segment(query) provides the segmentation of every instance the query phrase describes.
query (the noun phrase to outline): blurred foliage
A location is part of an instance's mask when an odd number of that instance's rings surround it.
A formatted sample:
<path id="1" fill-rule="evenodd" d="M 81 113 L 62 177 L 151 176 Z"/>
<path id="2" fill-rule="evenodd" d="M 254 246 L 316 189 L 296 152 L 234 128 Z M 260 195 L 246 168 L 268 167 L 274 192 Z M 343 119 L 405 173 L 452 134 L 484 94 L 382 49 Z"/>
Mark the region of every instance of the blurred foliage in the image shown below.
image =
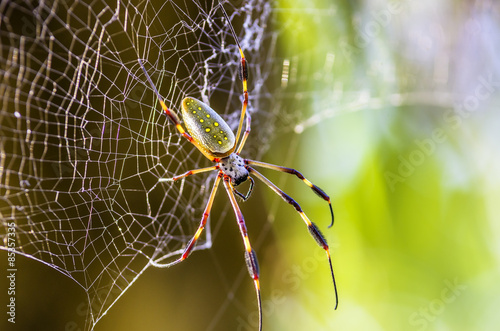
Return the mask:
<path id="1" fill-rule="evenodd" d="M 494 312 L 498 302 L 499 256 L 499 195 L 500 169 L 498 144 L 500 69 L 498 58 L 500 35 L 500 5 L 489 1 L 421 1 L 318 1 L 282 0 L 278 11 L 285 27 L 281 41 L 285 57 L 291 59 L 290 72 L 301 72 L 301 66 L 309 68 L 294 81 L 289 79 L 290 89 L 303 92 L 289 95 L 290 104 L 311 104 L 301 110 L 301 118 L 293 133 L 278 138 L 266 160 L 280 164 L 287 156 L 293 158 L 292 164 L 332 196 L 336 218 L 335 227 L 326 231 L 327 211 L 323 202 L 291 179 L 287 181 L 286 191 L 299 199 L 310 218 L 322 226 L 331 245 L 340 299 L 339 310 L 333 311 L 333 292 L 325 260 L 307 270 L 308 260 L 317 249 L 297 217 L 285 205 L 279 210 L 275 228 L 283 255 L 289 262 L 288 269 L 298 266 L 306 270 L 299 290 L 287 291 L 287 269 L 275 269 L 272 288 L 283 288 L 286 299 L 275 311 L 270 329 L 293 330 L 490 330 L 497 329 L 500 319 Z M 298 141 L 297 149 L 290 147 L 290 141 Z"/>

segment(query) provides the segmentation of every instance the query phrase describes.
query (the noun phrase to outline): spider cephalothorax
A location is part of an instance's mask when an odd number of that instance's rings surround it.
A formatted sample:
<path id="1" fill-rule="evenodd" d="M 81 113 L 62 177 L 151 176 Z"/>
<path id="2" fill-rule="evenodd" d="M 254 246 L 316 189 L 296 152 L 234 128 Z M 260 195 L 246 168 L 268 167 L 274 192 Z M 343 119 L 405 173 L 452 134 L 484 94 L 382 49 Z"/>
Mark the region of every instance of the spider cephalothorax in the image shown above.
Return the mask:
<path id="1" fill-rule="evenodd" d="M 244 159 L 235 153 L 232 153 L 227 157 L 220 160 L 219 166 L 223 173 L 231 178 L 231 182 L 233 186 L 237 186 L 247 180 L 249 176 L 249 172 L 246 167 Z"/>
<path id="2" fill-rule="evenodd" d="M 187 258 L 192 251 L 205 226 L 212 207 L 216 192 L 221 178 L 234 211 L 245 248 L 245 257 L 250 275 L 253 280 L 259 304 L 259 330 L 262 330 L 262 311 L 257 257 L 250 243 L 243 215 L 235 198 L 235 194 L 245 200 L 249 198 L 254 185 L 254 181 L 251 176 L 255 176 L 268 186 L 288 203 L 294 207 L 307 226 L 310 233 L 316 241 L 325 251 L 327 255 L 336 296 L 336 310 L 338 302 L 337 292 L 329 248 L 328 244 L 316 225 L 308 219 L 298 203 L 253 167 L 261 167 L 295 175 L 314 191 L 319 196 L 328 202 L 332 220 L 330 226 L 333 226 L 333 212 L 329 196 L 308 180 L 297 170 L 239 157 L 251 129 L 251 116 L 246 112 L 248 101 L 246 60 L 233 28 L 229 25 L 236 42 L 240 56 L 240 75 L 243 85 L 243 103 L 238 128 L 235 136 L 225 121 L 208 105 L 192 97 L 185 98 L 182 103 L 182 115 L 187 131 L 183 128 L 177 115 L 168 108 L 144 67 L 140 59 L 139 63 L 145 76 L 156 95 L 163 110 L 181 134 L 215 165 L 209 167 L 191 170 L 183 174 L 166 179 L 160 179 L 160 181 L 175 181 L 192 175 L 209 171 L 219 171 L 217 175 L 198 229 L 185 248 L 183 254 L 174 263 L 180 262 Z M 245 196 L 234 188 L 248 179 L 251 183 L 248 192 Z M 246 128 L 240 141 L 244 120 L 246 119 Z M 166 267 L 172 264 L 165 265 L 153 262 L 157 267 Z M 225 18 L 230 21 L 222 6 L 221 7 Z"/>

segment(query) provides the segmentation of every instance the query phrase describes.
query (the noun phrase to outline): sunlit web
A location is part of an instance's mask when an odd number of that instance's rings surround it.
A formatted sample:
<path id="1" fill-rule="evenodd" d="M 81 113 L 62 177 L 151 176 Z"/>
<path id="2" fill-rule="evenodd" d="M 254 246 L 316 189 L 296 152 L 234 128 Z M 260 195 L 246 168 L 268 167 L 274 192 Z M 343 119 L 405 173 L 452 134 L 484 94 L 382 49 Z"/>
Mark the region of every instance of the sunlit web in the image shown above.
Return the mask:
<path id="1" fill-rule="evenodd" d="M 167 262 L 178 254 L 196 230 L 213 177 L 199 176 L 179 185 L 157 180 L 205 165 L 207 160 L 179 135 L 163 114 L 138 64 L 140 58 L 166 101 L 175 111 L 183 98 L 189 95 L 209 102 L 235 129 L 241 107 L 241 84 L 237 77 L 239 60 L 238 51 L 228 25 L 221 14 L 218 1 L 94 1 L 90 4 L 82 1 L 55 0 L 39 2 L 2 1 L 0 5 L 0 100 L 0 209 L 2 245 L 6 248 L 7 223 L 16 222 L 17 252 L 46 264 L 71 278 L 85 290 L 90 308 L 87 327 L 91 329 L 118 298 L 148 266 L 151 261 Z M 265 123 L 272 107 L 265 106 L 269 96 L 265 83 L 269 70 L 264 50 L 272 46 L 272 39 L 265 29 L 271 9 L 266 2 L 254 0 L 236 7 L 230 3 L 224 3 L 250 63 L 250 110 L 263 109 L 252 119 Z M 254 155 L 262 153 L 268 134 L 256 134 L 247 147 Z M 210 231 L 207 227 L 207 237 L 200 241 L 198 250 L 211 246 Z"/>

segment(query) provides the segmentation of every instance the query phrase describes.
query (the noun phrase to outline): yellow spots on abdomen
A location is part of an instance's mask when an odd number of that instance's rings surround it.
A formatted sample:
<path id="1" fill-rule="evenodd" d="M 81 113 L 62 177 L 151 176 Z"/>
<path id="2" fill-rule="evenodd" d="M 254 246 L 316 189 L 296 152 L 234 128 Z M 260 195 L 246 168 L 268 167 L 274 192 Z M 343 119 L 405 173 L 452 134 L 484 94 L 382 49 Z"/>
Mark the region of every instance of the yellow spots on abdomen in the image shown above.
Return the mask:
<path id="1" fill-rule="evenodd" d="M 222 118 L 208 105 L 194 98 L 188 97 L 183 100 L 182 105 L 182 114 L 187 130 L 202 147 L 213 153 L 225 153 L 234 147 L 235 139 L 234 134 Z"/>

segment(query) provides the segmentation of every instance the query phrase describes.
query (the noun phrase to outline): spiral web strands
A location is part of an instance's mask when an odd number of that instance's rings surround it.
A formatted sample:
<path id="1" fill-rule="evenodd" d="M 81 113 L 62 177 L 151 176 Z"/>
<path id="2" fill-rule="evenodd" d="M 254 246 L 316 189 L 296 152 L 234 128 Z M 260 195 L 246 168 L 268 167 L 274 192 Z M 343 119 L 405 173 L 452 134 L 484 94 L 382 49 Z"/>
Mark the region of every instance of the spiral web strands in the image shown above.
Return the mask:
<path id="1" fill-rule="evenodd" d="M 177 112 L 182 99 L 189 95 L 210 103 L 235 130 L 241 105 L 241 84 L 238 78 L 239 55 L 234 39 L 216 1 L 183 0 L 179 1 L 85 1 L 52 0 L 48 1 L 1 1 L 0 6 L 0 103 L 0 245 L 7 250 L 7 226 L 14 221 L 16 230 L 16 252 L 39 261 L 63 273 L 81 286 L 87 294 L 89 308 L 86 328 L 90 330 L 152 261 L 167 263 L 178 255 L 196 230 L 214 177 L 201 175 L 177 185 L 159 180 L 198 167 L 207 166 L 207 160 L 180 136 L 164 115 L 138 63 L 141 59 L 167 104 Z M 237 4 L 228 2 L 224 4 L 247 55 L 251 59 L 250 111 L 273 108 L 261 106 L 269 99 L 264 83 L 270 71 L 264 70 L 267 59 L 261 48 L 269 36 L 264 33 L 271 7 L 264 1 L 255 0 Z M 256 155 L 266 144 L 266 135 L 260 135 L 247 145 Z M 208 228 L 197 249 L 211 247 L 210 232 Z M 257 123 L 270 114 L 252 116 Z"/>

